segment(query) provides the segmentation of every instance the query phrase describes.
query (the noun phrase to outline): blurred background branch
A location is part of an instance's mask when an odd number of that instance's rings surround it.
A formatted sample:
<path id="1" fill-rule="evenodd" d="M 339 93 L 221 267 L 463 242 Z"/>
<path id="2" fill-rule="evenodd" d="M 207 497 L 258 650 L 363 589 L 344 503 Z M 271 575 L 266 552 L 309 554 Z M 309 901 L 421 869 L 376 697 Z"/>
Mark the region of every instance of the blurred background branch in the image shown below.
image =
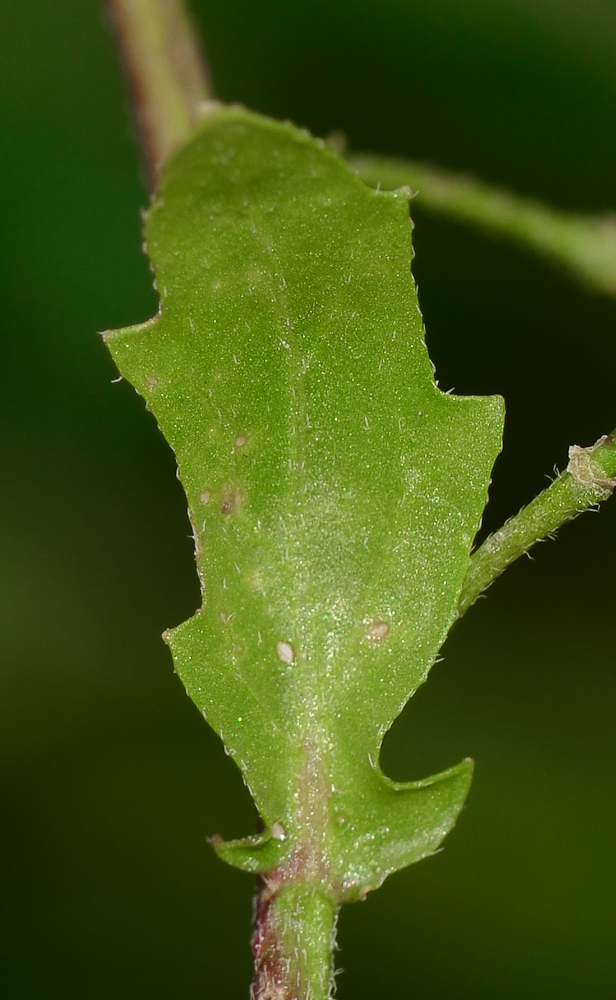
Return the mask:
<path id="1" fill-rule="evenodd" d="M 511 240 L 526 248 L 541 254 L 565 266 L 570 273 L 590 289 L 609 295 L 616 295 L 616 218 L 613 214 L 585 215 L 560 211 L 536 201 L 444 169 L 397 158 L 364 153 L 349 154 L 346 158 L 350 166 L 371 186 L 393 189 L 406 185 L 414 190 L 422 207 Z"/>
<path id="2" fill-rule="evenodd" d="M 161 165 L 171 152 L 187 138 L 212 94 L 201 42 L 182 0 L 106 0 L 117 37 L 129 81 L 143 149 L 150 177 L 154 180 Z"/>

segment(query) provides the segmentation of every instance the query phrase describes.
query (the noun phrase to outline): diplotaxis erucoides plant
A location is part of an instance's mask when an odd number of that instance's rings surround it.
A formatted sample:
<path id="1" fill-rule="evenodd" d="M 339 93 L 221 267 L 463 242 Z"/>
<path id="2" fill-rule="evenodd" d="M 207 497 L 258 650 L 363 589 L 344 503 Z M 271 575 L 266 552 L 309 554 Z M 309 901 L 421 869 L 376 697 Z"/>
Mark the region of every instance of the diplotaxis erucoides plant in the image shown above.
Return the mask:
<path id="1" fill-rule="evenodd" d="M 411 271 L 410 189 L 374 190 L 357 173 L 379 182 L 378 161 L 348 163 L 324 143 L 293 127 L 211 100 L 185 13 L 162 0 L 116 0 L 111 5 L 129 66 L 140 85 L 142 122 L 155 182 L 144 237 L 160 298 L 160 314 L 144 324 L 104 335 L 119 370 L 142 395 L 175 455 L 188 504 L 203 602 L 195 616 L 165 635 L 186 690 L 237 762 L 257 806 L 264 829 L 239 841 L 211 840 L 221 859 L 259 876 L 254 941 L 253 1000 L 324 1000 L 331 995 L 336 921 L 341 904 L 361 899 L 391 873 L 434 852 L 456 821 L 470 786 L 473 763 L 468 759 L 433 777 L 406 784 L 391 782 L 379 769 L 379 752 L 384 735 L 429 672 L 452 625 L 507 564 L 576 513 L 610 496 L 616 482 L 616 445 L 608 436 L 591 448 L 571 448 L 569 467 L 544 493 L 472 553 L 503 431 L 504 407 L 501 397 L 462 397 L 441 393 L 434 379 Z"/>

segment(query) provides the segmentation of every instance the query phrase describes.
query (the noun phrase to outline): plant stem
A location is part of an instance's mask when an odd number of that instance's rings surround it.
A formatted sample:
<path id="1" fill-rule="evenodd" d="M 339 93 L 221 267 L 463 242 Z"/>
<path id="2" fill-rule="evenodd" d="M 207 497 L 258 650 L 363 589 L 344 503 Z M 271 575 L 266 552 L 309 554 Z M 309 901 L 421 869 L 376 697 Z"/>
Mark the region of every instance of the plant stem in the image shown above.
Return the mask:
<path id="1" fill-rule="evenodd" d="M 212 96 L 205 62 L 195 30 L 181 0 L 107 0 L 108 5 L 129 79 L 143 147 L 151 182 L 155 182 L 162 162 L 187 138 Z"/>
<path id="2" fill-rule="evenodd" d="M 332 995 L 333 977 L 333 955 L 337 914 L 337 909 L 331 899 L 318 888 L 305 883 L 290 884 L 278 886 L 275 873 L 260 877 L 255 912 L 255 928 L 252 945 L 255 958 L 255 971 L 249 1000 L 327 1000 Z"/>
<path id="3" fill-rule="evenodd" d="M 369 185 L 392 189 L 407 185 L 417 191 L 421 205 L 459 221 L 469 223 L 506 237 L 562 264 L 588 287 L 604 294 L 616 295 L 616 218 L 609 214 L 593 216 L 560 211 L 459 174 L 406 160 L 369 154 L 353 154 L 346 157 L 348 163 Z"/>
<path id="4" fill-rule="evenodd" d="M 574 445 L 569 450 L 569 463 L 566 470 L 545 490 L 500 529 L 488 538 L 471 557 L 459 601 L 458 612 L 460 618 L 488 586 L 503 572 L 505 568 L 539 541 L 549 536 L 562 525 L 610 496 L 616 487 L 616 430 L 612 434 L 602 437 L 590 448 L 581 448 Z"/>

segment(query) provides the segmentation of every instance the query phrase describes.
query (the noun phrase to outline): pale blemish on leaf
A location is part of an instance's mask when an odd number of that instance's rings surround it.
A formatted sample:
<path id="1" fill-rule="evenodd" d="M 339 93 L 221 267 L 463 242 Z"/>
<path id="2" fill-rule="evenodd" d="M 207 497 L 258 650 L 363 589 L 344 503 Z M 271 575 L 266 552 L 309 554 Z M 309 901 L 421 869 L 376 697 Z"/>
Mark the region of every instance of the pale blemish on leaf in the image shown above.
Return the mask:
<path id="1" fill-rule="evenodd" d="M 223 492 L 221 500 L 220 509 L 221 514 L 227 516 L 235 514 L 241 505 L 242 499 L 242 489 L 238 486 L 226 488 Z"/>
<path id="2" fill-rule="evenodd" d="M 368 639 L 374 642 L 381 642 L 388 634 L 390 630 L 390 625 L 384 621 L 374 621 L 367 627 L 366 634 Z"/>

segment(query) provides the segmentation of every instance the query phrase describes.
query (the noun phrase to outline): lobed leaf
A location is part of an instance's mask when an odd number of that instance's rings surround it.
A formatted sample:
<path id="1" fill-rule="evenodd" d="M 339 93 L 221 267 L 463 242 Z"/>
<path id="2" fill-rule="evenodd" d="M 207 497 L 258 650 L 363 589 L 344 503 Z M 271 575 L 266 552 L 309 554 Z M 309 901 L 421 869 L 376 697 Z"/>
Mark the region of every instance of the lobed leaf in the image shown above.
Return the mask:
<path id="1" fill-rule="evenodd" d="M 360 897 L 392 871 L 433 852 L 456 820 L 471 781 L 471 761 L 424 781 L 401 785 L 384 778 L 377 763 L 383 735 L 426 676 L 453 621 L 473 541 L 486 500 L 490 473 L 501 442 L 503 407 L 500 398 L 454 397 L 437 390 L 412 277 L 408 191 L 372 192 L 330 149 L 298 130 L 237 108 L 221 108 L 207 117 L 188 144 L 169 161 L 147 218 L 146 239 L 161 300 L 161 313 L 147 324 L 107 334 L 107 342 L 120 370 L 143 395 L 175 453 L 193 527 L 204 604 L 192 618 L 167 634 L 175 665 L 190 695 L 240 766 L 266 826 L 262 835 L 217 846 L 225 860 L 252 871 L 294 864 L 304 878 L 321 882 L 338 901 Z"/>

